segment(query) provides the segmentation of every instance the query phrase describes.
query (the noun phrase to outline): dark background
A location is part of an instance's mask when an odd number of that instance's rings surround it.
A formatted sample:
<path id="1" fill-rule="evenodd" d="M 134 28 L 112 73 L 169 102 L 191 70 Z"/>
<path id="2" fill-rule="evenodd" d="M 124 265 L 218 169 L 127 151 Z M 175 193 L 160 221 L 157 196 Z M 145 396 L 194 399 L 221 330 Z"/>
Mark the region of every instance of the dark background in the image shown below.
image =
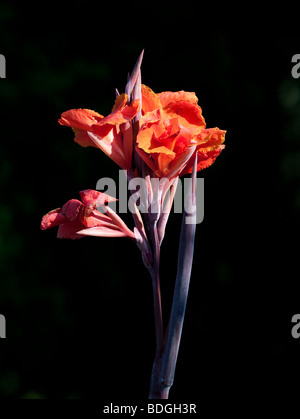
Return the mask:
<path id="1" fill-rule="evenodd" d="M 145 48 L 142 70 L 142 80 L 156 92 L 184 90 L 196 92 L 208 126 L 227 130 L 225 149 L 212 167 L 197 174 L 205 179 L 205 218 L 197 229 L 194 263 L 186 317 L 174 385 L 170 394 L 170 400 L 197 400 L 214 408 L 214 399 L 231 408 L 239 398 L 254 406 L 261 400 L 277 400 L 300 373 L 298 358 L 300 342 L 291 337 L 291 316 L 300 312 L 298 275 L 300 191 L 299 187 L 300 81 L 291 76 L 291 57 L 300 52 L 300 37 L 288 37 L 268 32 L 256 36 L 243 31 L 228 33 L 196 27 L 188 32 L 180 29 L 181 11 L 175 12 L 176 28 L 162 30 L 164 15 L 149 14 L 149 21 L 138 23 L 129 15 L 125 18 L 112 12 L 96 13 L 91 5 L 71 10 L 67 7 L 38 9 L 4 2 L 0 6 L 0 53 L 6 56 L 7 78 L 0 80 L 1 129 L 0 138 L 0 312 L 7 317 L 7 338 L 0 341 L 0 396 L 5 399 L 27 398 L 109 400 L 143 400 L 147 398 L 150 374 L 155 349 L 151 281 L 141 261 L 137 246 L 124 239 L 87 238 L 77 241 L 57 240 L 55 230 L 39 231 L 41 216 L 72 198 L 79 198 L 78 191 L 95 187 L 100 177 L 118 178 L 118 167 L 99 150 L 81 147 L 74 143 L 72 131 L 59 125 L 57 121 L 63 111 L 73 108 L 91 108 L 104 115 L 110 113 L 114 99 L 114 88 L 124 91 L 127 74 L 132 69 L 141 50 Z M 161 283 L 165 318 L 170 308 L 176 265 L 181 215 L 172 215 L 162 247 Z M 132 226 L 130 216 L 123 218 Z"/>

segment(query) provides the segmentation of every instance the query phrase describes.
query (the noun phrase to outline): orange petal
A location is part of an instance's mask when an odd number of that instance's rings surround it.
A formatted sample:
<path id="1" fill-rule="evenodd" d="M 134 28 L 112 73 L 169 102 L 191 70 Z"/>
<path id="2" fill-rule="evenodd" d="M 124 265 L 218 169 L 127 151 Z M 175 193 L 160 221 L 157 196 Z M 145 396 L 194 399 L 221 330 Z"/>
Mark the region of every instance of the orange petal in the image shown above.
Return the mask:
<path id="1" fill-rule="evenodd" d="M 198 161 L 197 166 L 197 171 L 203 170 L 203 169 L 207 168 L 212 165 L 218 156 L 225 147 L 225 145 L 221 145 L 215 150 L 213 150 L 206 153 L 197 152 Z M 181 174 L 182 175 L 192 172 L 193 166 L 192 162 L 188 162 L 187 166 L 185 168 Z"/>
<path id="2" fill-rule="evenodd" d="M 175 156 L 175 153 L 163 144 L 163 140 L 161 141 L 155 140 L 165 133 L 165 129 L 162 122 L 157 122 L 159 123 L 154 124 L 149 127 L 146 127 L 138 132 L 137 140 L 136 140 L 138 147 L 142 149 L 147 153 L 163 153 L 167 154 L 171 156 Z"/>
<path id="3" fill-rule="evenodd" d="M 153 129 L 151 128 L 145 127 L 144 129 L 140 129 L 137 136 L 136 141 L 138 147 L 148 153 L 150 152 L 151 142 L 153 133 Z"/>
<path id="4" fill-rule="evenodd" d="M 183 126 L 190 130 L 190 131 L 196 135 L 201 131 L 201 129 L 205 128 L 205 122 L 204 118 L 202 114 L 202 109 L 197 104 L 186 101 L 179 101 L 177 102 L 173 102 L 168 105 L 167 108 L 170 109 L 177 114 Z"/>
<path id="5" fill-rule="evenodd" d="M 128 169 L 127 165 L 127 161 L 124 154 L 122 150 L 115 139 L 113 131 L 113 126 L 109 135 L 103 138 L 97 135 L 90 132 L 87 133 L 89 137 L 93 142 L 99 148 L 117 164 L 123 169 Z"/>
<path id="6" fill-rule="evenodd" d="M 84 130 L 89 130 L 93 124 L 95 124 L 105 117 L 96 112 L 92 110 L 86 109 L 72 109 L 65 112 L 61 115 L 61 119 L 57 121 L 62 125 L 68 126 L 74 128 L 78 128 Z"/>
<path id="7" fill-rule="evenodd" d="M 161 118 L 161 108 L 159 108 L 149 112 L 142 116 L 139 122 L 139 123 L 140 128 L 143 128 L 146 124 L 150 123 L 154 123 L 160 120 Z"/>
<path id="8" fill-rule="evenodd" d="M 152 156 L 155 161 L 156 161 L 158 169 L 159 169 L 160 173 L 160 177 L 164 177 L 167 172 L 170 162 L 174 159 L 175 155 L 175 153 L 173 153 L 173 155 L 166 154 L 162 152 L 159 154 L 155 154 Z"/>
<path id="9" fill-rule="evenodd" d="M 218 149 L 210 151 L 209 152 L 204 154 L 204 155 L 198 152 L 198 158 L 197 171 L 201 170 L 208 167 L 212 165 L 221 152 L 225 147 L 225 145 L 220 145 L 218 148 Z"/>
<path id="10" fill-rule="evenodd" d="M 180 131 L 175 138 L 175 142 L 174 144 L 173 151 L 177 154 L 175 155 L 179 155 L 186 150 L 186 149 L 190 144 L 193 137 L 192 133 L 187 129 L 182 127 Z"/>
<path id="11" fill-rule="evenodd" d="M 163 107 L 164 106 L 165 106 L 172 102 L 175 102 L 183 100 L 186 101 L 193 103 L 197 103 L 198 99 L 195 93 L 193 92 L 187 92 L 183 91 L 175 92 L 165 91 L 167 92 L 158 93 L 157 95 Z"/>
<path id="12" fill-rule="evenodd" d="M 138 112 L 140 108 L 140 104 L 138 99 L 134 101 L 129 105 L 125 104 L 125 100 L 120 100 L 119 106 L 109 115 L 98 121 L 97 126 L 102 126 L 106 124 L 115 125 L 124 123 L 134 118 L 134 117 Z"/>
<path id="13" fill-rule="evenodd" d="M 156 153 L 162 153 L 169 156 L 171 159 L 175 157 L 175 153 L 171 150 L 165 146 L 164 145 L 160 145 L 156 144 L 151 147 L 150 152 L 151 154 Z"/>
<path id="14" fill-rule="evenodd" d="M 97 145 L 92 141 L 91 140 L 87 133 L 88 132 L 81 129 L 76 128 L 72 128 L 75 135 L 74 141 L 78 143 L 80 146 L 85 147 L 89 146 L 96 147 L 97 149 Z"/>
<path id="15" fill-rule="evenodd" d="M 220 129 L 216 127 L 216 128 L 205 129 L 203 130 L 198 134 L 196 138 L 197 142 L 197 150 L 206 152 L 211 151 L 216 149 L 225 141 L 225 137 L 226 131 Z"/>
<path id="16" fill-rule="evenodd" d="M 112 109 L 112 114 L 120 109 L 124 108 L 124 107 L 127 103 L 128 102 L 128 98 L 127 94 L 123 93 L 123 94 L 117 96 L 115 100 L 115 103 Z"/>
<path id="17" fill-rule="evenodd" d="M 142 113 L 144 114 L 148 112 L 150 112 L 162 106 L 158 96 L 154 93 L 152 89 L 142 84 L 141 88 L 142 94 Z"/>
<path id="18" fill-rule="evenodd" d="M 191 159 L 192 154 L 193 155 L 196 148 L 196 144 L 186 148 L 186 150 L 180 154 L 177 155 L 175 159 L 171 162 L 168 169 L 169 169 L 167 175 L 169 179 L 179 175 L 181 176 L 183 171 L 185 167 Z"/>

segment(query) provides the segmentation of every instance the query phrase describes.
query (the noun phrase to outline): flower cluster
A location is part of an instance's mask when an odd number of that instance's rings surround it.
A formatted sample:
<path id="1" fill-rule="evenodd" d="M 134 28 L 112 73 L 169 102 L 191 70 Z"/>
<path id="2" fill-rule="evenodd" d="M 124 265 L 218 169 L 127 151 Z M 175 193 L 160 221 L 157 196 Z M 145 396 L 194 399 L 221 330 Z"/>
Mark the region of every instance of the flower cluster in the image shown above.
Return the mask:
<path id="1" fill-rule="evenodd" d="M 197 172 L 210 166 L 224 148 L 225 131 L 218 128 L 207 128 L 198 99 L 194 92 L 187 92 L 183 91 L 173 92 L 167 91 L 157 94 L 150 88 L 140 83 L 139 70 L 130 78 L 131 89 L 127 89 L 127 93 L 117 94 L 111 113 L 105 117 L 97 112 L 87 109 L 72 109 L 63 113 L 58 121 L 62 125 L 71 127 L 75 135 L 74 140 L 83 147 L 92 146 L 100 149 L 124 170 L 128 171 L 129 177 L 150 175 L 151 178 L 166 178 L 170 180 L 192 172 L 196 152 L 197 156 Z M 46 229 L 60 224 L 57 237 L 76 239 L 85 235 L 108 236 L 114 237 L 123 236 L 132 237 L 133 234 L 118 216 L 107 207 L 108 214 L 104 215 L 97 212 L 96 203 L 99 198 L 108 202 L 115 199 L 96 191 L 91 191 L 87 194 L 81 193 L 82 203 L 77 200 L 68 201 L 61 209 L 51 211 L 43 217 L 41 228 Z M 93 211 L 91 213 L 91 198 L 92 194 L 94 198 L 93 205 Z M 148 195 L 154 196 L 149 189 Z M 160 208 L 163 203 L 159 202 Z"/>
<path id="2" fill-rule="evenodd" d="M 201 170 L 209 166 L 213 163 L 224 147 L 223 143 L 225 139 L 225 132 L 218 128 L 206 129 L 205 121 L 195 93 L 182 91 L 176 92 L 163 92 L 156 95 L 148 86 L 142 86 L 142 116 L 140 120 L 140 128 L 137 137 L 137 146 L 136 150 L 148 166 L 152 169 L 156 176 L 172 178 L 178 175 L 183 175 L 187 173 L 191 173 L 194 160 L 191 155 L 194 146 L 197 153 L 197 171 Z"/>
<path id="3" fill-rule="evenodd" d="M 165 177 L 170 178 L 192 172 L 193 160 L 190 151 L 196 149 L 198 160 L 197 171 L 209 167 L 224 148 L 225 131 L 215 128 L 207 129 L 201 107 L 197 104 L 198 100 L 195 93 L 182 91 L 176 92 L 164 92 L 156 94 L 147 86 L 141 84 L 141 102 L 137 99 L 130 103 L 126 94 L 118 95 L 111 114 L 105 117 L 92 110 L 82 109 L 74 109 L 64 112 L 59 120 L 59 124 L 71 127 L 75 134 L 75 141 L 84 147 L 89 146 L 98 147 L 123 169 L 132 170 L 134 164 L 132 150 L 134 146 L 137 152 L 152 171 L 154 175 L 160 178 Z M 135 145 L 133 135 L 127 137 L 124 126 L 136 116 L 141 107 L 141 115 Z M 126 136 L 126 144 L 124 140 Z"/>

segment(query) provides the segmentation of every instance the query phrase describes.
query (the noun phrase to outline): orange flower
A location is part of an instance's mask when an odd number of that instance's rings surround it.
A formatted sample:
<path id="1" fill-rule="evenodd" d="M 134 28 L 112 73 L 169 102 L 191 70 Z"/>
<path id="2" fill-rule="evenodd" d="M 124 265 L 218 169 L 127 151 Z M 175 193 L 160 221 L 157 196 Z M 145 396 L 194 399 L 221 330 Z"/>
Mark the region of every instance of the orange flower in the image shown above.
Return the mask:
<path id="1" fill-rule="evenodd" d="M 142 85 L 142 116 L 140 120 L 140 128 L 137 137 L 137 145 L 136 150 L 146 163 L 158 177 L 167 177 L 169 178 L 191 172 L 193 164 L 192 154 L 197 151 L 198 159 L 197 170 L 201 170 L 211 165 L 224 147 L 225 131 L 218 128 L 206 129 L 205 121 L 195 93 L 182 91 L 176 92 L 163 92 L 159 94 L 155 94 L 149 87 Z"/>
<path id="2" fill-rule="evenodd" d="M 138 112 L 140 108 L 138 99 L 129 104 L 127 94 L 122 94 L 117 97 L 111 114 L 105 117 L 95 111 L 87 109 L 74 109 L 64 112 L 58 122 L 62 125 L 68 126 L 72 128 L 75 134 L 75 141 L 83 147 L 91 146 L 99 148 L 123 169 L 131 169 L 131 164 L 132 156 L 130 152 L 130 147 L 125 147 L 123 143 L 123 136 L 120 127 L 127 122 L 132 120 Z M 127 136 L 125 140 L 133 142 L 133 138 Z"/>

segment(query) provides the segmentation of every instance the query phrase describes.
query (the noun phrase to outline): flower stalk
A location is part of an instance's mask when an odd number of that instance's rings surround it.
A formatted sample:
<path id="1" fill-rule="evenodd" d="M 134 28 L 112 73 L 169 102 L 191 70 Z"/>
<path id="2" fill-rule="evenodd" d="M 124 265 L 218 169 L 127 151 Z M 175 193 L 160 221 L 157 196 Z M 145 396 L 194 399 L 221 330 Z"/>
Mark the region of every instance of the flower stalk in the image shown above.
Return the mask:
<path id="1" fill-rule="evenodd" d="M 186 223 L 186 216 L 195 217 L 196 222 L 196 177 L 197 155 L 195 154 L 194 168 L 191 176 L 192 180 L 190 183 L 186 199 L 187 200 L 185 208 L 192 209 L 192 213 L 184 211 L 182 222 L 178 260 L 178 267 L 172 306 L 168 328 L 166 333 L 164 349 L 158 353 L 156 355 L 153 367 L 152 380 L 151 379 L 149 398 L 168 399 L 169 391 L 173 384 L 179 348 L 184 320 L 191 274 L 193 259 L 195 234 L 196 230 L 196 223 Z"/>
<path id="2" fill-rule="evenodd" d="M 193 171 L 191 176 L 192 180 L 187 196 L 188 203 L 192 203 L 193 209 L 193 213 L 188 215 L 185 210 L 183 215 L 180 239 L 178 261 L 178 267 L 173 300 L 168 331 L 167 338 L 166 347 L 163 355 L 161 377 L 161 385 L 163 389 L 163 395 L 168 396 L 170 388 L 173 384 L 175 371 L 182 331 L 186 308 L 189 287 L 192 268 L 194 249 L 194 244 L 196 229 L 196 222 L 192 223 L 186 223 L 187 216 L 196 218 L 196 178 L 197 154 L 195 154 L 195 159 Z"/>
<path id="3" fill-rule="evenodd" d="M 81 201 L 74 199 L 69 200 L 63 207 L 51 211 L 42 218 L 41 229 L 46 229 L 58 226 L 58 238 L 80 239 L 87 236 L 104 237 L 123 237 L 135 241 L 140 250 L 144 264 L 151 276 L 153 295 L 156 347 L 151 377 L 149 399 L 168 399 L 170 389 L 173 384 L 186 307 L 193 260 L 195 234 L 196 230 L 196 184 L 197 172 L 210 166 L 224 148 L 225 131 L 216 128 L 206 128 L 206 124 L 195 93 L 182 91 L 174 92 L 167 91 L 157 94 L 141 83 L 141 65 L 144 53 L 143 50 L 126 82 L 125 93 L 121 94 L 116 88 L 116 98 L 111 113 L 107 117 L 88 109 L 72 109 L 62 114 L 59 123 L 72 128 L 75 135 L 74 141 L 83 147 L 94 147 L 103 152 L 117 164 L 121 169 L 126 170 L 128 182 L 139 177 L 143 180 L 141 194 L 145 197 L 140 212 L 135 201 L 133 219 L 135 227 L 131 230 L 116 212 L 107 205 L 117 199 L 100 192 L 88 189 L 80 192 Z M 160 283 L 160 250 L 173 202 L 179 177 L 191 173 L 191 182 L 186 198 L 182 222 L 178 256 L 177 273 L 169 322 L 164 332 Z"/>

